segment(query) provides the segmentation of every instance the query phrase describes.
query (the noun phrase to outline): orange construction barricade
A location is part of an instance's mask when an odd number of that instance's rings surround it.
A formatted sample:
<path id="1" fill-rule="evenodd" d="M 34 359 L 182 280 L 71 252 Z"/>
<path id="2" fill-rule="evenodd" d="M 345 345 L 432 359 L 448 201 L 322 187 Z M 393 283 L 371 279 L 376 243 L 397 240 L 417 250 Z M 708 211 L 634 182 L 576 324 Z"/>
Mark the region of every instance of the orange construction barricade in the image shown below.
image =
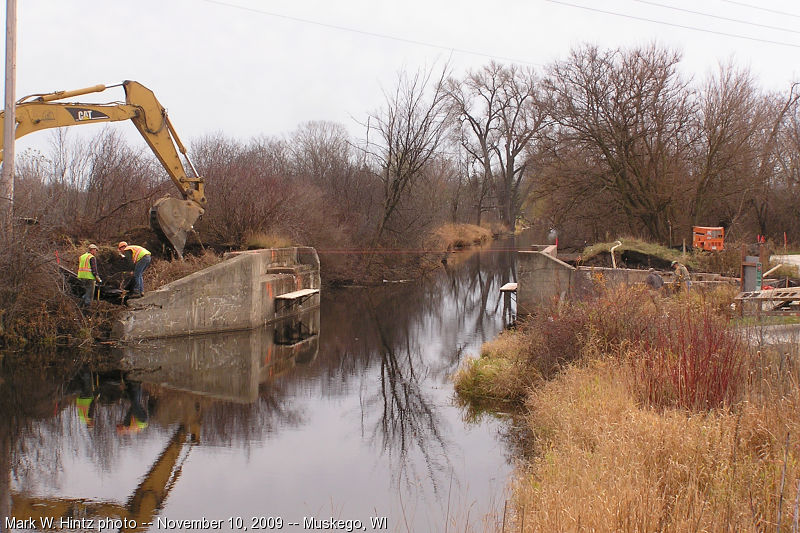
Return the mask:
<path id="1" fill-rule="evenodd" d="M 693 247 L 709 251 L 720 251 L 724 249 L 724 227 L 707 227 L 693 226 L 693 239 L 692 243 Z"/>

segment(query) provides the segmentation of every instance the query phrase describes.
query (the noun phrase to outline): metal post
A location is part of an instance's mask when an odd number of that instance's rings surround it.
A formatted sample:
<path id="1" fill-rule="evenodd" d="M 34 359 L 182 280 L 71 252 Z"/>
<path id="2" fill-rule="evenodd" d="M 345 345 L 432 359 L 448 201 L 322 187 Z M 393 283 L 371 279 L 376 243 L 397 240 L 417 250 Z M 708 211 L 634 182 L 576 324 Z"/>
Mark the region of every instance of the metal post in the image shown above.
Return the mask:
<path id="1" fill-rule="evenodd" d="M 14 149 L 15 133 L 15 84 L 16 62 L 16 0 L 6 0 L 6 47 L 5 70 L 5 106 L 3 144 L 3 156 L 2 173 L 0 173 L 0 226 L 4 230 L 4 234 L 9 235 L 13 228 L 14 178 L 14 165 L 15 153 Z"/>

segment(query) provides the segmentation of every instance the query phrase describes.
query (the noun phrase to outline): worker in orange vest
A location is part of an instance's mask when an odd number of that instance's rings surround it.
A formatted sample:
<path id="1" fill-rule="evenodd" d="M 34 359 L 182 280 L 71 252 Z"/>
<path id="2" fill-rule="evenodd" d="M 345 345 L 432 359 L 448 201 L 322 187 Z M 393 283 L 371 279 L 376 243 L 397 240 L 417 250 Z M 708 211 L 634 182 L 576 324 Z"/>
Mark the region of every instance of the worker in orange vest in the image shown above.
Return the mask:
<path id="1" fill-rule="evenodd" d="M 137 298 L 143 296 L 143 272 L 149 267 L 151 260 L 151 252 L 143 247 L 135 245 L 130 245 L 124 241 L 118 242 L 118 250 L 121 257 L 125 258 L 126 256 L 131 260 L 134 265 L 134 284 L 129 298 Z"/>
<path id="2" fill-rule="evenodd" d="M 126 382 L 126 394 L 130 402 L 130 406 L 122 422 L 116 426 L 117 434 L 125 434 L 138 433 L 149 426 L 149 415 L 147 407 L 147 401 L 144 397 L 140 382 Z"/>

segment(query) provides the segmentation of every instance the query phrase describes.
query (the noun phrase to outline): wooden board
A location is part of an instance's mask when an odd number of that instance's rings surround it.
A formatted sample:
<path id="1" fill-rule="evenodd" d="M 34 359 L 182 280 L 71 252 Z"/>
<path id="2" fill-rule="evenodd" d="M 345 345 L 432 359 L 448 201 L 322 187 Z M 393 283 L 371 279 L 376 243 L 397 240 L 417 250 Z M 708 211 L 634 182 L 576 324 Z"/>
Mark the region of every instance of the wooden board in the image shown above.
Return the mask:
<path id="1" fill-rule="evenodd" d="M 500 291 L 503 292 L 516 292 L 517 290 L 518 284 L 516 283 L 507 283 L 502 286 L 501 285 Z"/>
<path id="2" fill-rule="evenodd" d="M 275 300 L 293 300 L 298 299 L 309 296 L 319 293 L 319 289 L 303 289 L 275 296 Z"/>

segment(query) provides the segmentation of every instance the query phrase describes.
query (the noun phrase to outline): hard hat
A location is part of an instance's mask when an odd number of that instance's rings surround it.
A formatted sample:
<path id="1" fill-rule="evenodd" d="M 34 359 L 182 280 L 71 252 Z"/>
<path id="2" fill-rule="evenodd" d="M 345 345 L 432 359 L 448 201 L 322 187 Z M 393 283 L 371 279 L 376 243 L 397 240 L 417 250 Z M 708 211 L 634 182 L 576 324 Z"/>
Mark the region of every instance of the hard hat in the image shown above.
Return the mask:
<path id="1" fill-rule="evenodd" d="M 671 267 L 672 266 L 674 267 L 677 263 L 677 261 L 672 261 L 671 263 Z"/>
<path id="2" fill-rule="evenodd" d="M 118 245 L 118 249 L 124 248 L 128 246 L 128 243 L 124 241 L 120 241 Z"/>
<path id="3" fill-rule="evenodd" d="M 96 249 L 94 250 L 98 249 L 97 245 L 93 244 L 91 244 L 87 247 L 91 250 L 92 249 Z"/>

